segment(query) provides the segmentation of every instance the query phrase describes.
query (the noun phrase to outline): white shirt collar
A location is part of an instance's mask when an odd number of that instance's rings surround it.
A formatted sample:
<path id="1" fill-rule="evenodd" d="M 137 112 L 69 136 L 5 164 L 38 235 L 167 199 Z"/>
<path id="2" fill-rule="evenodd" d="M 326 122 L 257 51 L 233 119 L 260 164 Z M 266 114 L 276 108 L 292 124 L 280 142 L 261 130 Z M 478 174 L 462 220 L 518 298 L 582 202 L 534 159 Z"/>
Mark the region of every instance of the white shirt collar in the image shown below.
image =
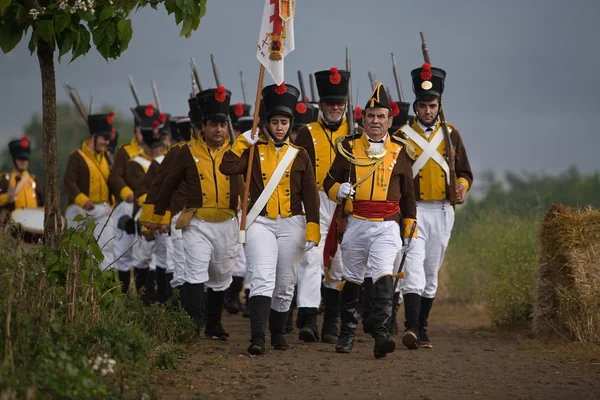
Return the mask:
<path id="1" fill-rule="evenodd" d="M 430 127 L 427 127 L 424 125 L 419 121 L 417 121 L 418 125 L 423 131 L 428 139 L 435 129 L 435 125 Z M 429 131 L 427 131 L 427 129 L 432 129 Z"/>

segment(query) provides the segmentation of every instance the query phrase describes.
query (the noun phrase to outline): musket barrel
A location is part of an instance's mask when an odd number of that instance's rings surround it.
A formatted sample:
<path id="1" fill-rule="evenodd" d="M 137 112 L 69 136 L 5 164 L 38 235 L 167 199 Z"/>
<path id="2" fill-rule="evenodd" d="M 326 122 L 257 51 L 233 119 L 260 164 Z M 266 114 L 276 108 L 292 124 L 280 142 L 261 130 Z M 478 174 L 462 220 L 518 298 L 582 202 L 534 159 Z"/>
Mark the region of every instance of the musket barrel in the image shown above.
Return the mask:
<path id="1" fill-rule="evenodd" d="M 318 101 L 317 100 L 317 94 L 316 83 L 315 78 L 313 73 L 309 74 L 309 80 L 311 92 L 311 100 L 314 102 Z"/>
<path id="2" fill-rule="evenodd" d="M 140 102 L 136 87 L 135 86 L 135 85 L 132 77 L 130 73 L 129 78 L 129 82 L 131 91 L 137 106 L 140 106 Z"/>
<path id="3" fill-rule="evenodd" d="M 303 76 L 301 71 L 299 69 L 297 73 L 298 75 L 298 77 L 301 95 L 302 99 L 302 103 L 306 101 L 306 92 L 304 84 Z"/>
<path id="4" fill-rule="evenodd" d="M 370 72 L 372 71 L 368 71 L 368 75 L 370 82 L 372 91 L 375 90 L 376 83 L 375 80 L 374 75 Z"/>
<path id="5" fill-rule="evenodd" d="M 196 63 L 194 58 L 192 56 L 191 61 L 191 66 L 192 72 L 196 82 L 197 87 L 200 92 L 204 90 L 202 85 Z"/>
<path id="6" fill-rule="evenodd" d="M 75 107 L 87 125 L 87 115 L 85 109 L 77 95 L 73 87 L 72 87 L 66 83 L 65 83 L 63 87 L 67 94 L 71 99 Z"/>
<path id="7" fill-rule="evenodd" d="M 391 53 L 391 55 L 393 66 L 393 72 L 396 86 L 398 94 L 399 100 L 401 102 L 405 101 L 404 100 L 403 92 L 402 87 L 397 68 L 396 61 L 394 53 Z"/>
<path id="8" fill-rule="evenodd" d="M 157 87 L 154 80 L 152 80 L 152 86 L 153 94 L 157 107 L 159 113 L 161 113 L 163 112 L 158 92 Z"/>
<path id="9" fill-rule="evenodd" d="M 244 78 L 243 71 L 240 71 L 240 79 L 242 90 L 242 92 L 244 104 L 248 104 L 247 95 L 247 91 L 246 82 Z"/>

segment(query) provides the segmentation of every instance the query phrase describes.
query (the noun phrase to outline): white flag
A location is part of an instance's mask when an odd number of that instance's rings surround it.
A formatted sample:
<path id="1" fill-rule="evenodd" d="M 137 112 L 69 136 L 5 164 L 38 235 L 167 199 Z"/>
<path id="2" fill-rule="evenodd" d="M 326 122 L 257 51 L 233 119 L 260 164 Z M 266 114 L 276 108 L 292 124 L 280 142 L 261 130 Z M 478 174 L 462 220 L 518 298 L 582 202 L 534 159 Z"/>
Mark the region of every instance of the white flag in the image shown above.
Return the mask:
<path id="1" fill-rule="evenodd" d="M 281 85 L 284 80 L 284 59 L 286 55 L 293 51 L 295 47 L 293 23 L 295 8 L 295 0 L 265 0 L 265 4 L 257 49 L 257 58 L 271 76 L 273 80 L 277 85 Z"/>

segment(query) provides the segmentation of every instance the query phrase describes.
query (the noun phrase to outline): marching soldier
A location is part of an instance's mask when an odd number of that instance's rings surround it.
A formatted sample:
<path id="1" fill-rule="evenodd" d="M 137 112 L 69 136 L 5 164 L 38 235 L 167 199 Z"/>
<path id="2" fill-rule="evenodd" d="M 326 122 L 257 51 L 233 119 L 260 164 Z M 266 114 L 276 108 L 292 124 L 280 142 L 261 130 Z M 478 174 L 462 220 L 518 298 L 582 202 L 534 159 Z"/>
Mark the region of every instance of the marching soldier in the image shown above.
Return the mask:
<path id="1" fill-rule="evenodd" d="M 98 238 L 98 243 L 104 254 L 104 261 L 100 264 L 101 269 L 105 269 L 112 264 L 114 257 L 113 249 L 114 237 L 113 226 L 108 220 L 112 209 L 111 202 L 111 194 L 108 183 L 111 165 L 105 153 L 114 129 L 112 125 L 114 114 L 111 110 L 110 114 L 99 114 L 89 115 L 87 119 L 90 135 L 88 140 L 84 141 L 81 148 L 71 153 L 68 160 L 64 178 L 64 185 L 68 200 L 66 214 L 67 226 L 72 227 L 77 225 L 74 220 L 78 214 L 91 216 L 96 223 L 94 234 Z"/>
<path id="2" fill-rule="evenodd" d="M 31 147 L 30 142 L 27 136 L 23 136 L 21 139 L 15 140 L 9 142 L 9 150 L 13 160 L 13 169 L 11 173 L 4 173 L 0 174 L 0 209 L 4 208 L 9 211 L 17 209 L 42 207 L 44 198 L 42 188 L 37 178 L 33 175 L 29 174 L 28 169 L 29 168 Z"/>
<path id="3" fill-rule="evenodd" d="M 265 113 L 264 128 L 252 138 L 251 131 L 247 131 L 237 138 L 230 151 L 226 153 L 220 167 L 222 172 L 229 175 L 243 174 L 248 170 L 250 146 L 256 144 L 251 172 L 250 191 L 253 206 L 247 215 L 247 240 L 244 246 L 250 278 L 250 297 L 248 302 L 251 324 L 251 344 L 247 351 L 255 356 L 265 352 L 265 334 L 268 322 L 271 335 L 271 345 L 277 350 L 287 350 L 288 346 L 284 336 L 296 278 L 295 266 L 301 260 L 303 253 L 317 245 L 320 241 L 319 222 L 319 202 L 318 191 L 309 157 L 305 150 L 290 143 L 288 138 L 293 124 L 294 112 L 299 94 L 298 89 L 290 85 L 267 86 L 262 91 Z"/>
<path id="4" fill-rule="evenodd" d="M 298 289 L 297 298 L 298 314 L 296 324 L 300 329 L 299 338 L 307 343 L 319 340 L 316 316 L 321 299 L 321 284 L 324 265 L 323 254 L 324 243 L 328 233 L 337 203 L 328 198 L 324 188 L 325 177 L 335 157 L 336 152 L 335 147 L 336 140 L 349 134 L 348 126 L 345 116 L 348 93 L 349 72 L 334 68 L 314 73 L 320 100 L 319 105 L 321 111 L 317 122 L 313 122 L 298 130 L 295 144 L 306 149 L 311 161 L 319 190 L 320 206 L 320 224 L 321 242 L 319 246 L 307 252 L 298 267 Z M 339 250 L 333 259 L 331 267 L 325 273 L 324 288 L 324 318 L 321 336 L 323 342 L 333 344 L 337 342 L 340 299 L 340 292 L 337 288 L 342 278 L 342 255 Z"/>
<path id="5" fill-rule="evenodd" d="M 408 253 L 405 265 L 405 277 L 402 287 L 406 317 L 405 324 L 406 330 L 403 336 L 403 344 L 410 349 L 433 347 L 426 331 L 429 316 L 437 290 L 438 274 L 450 236 L 454 221 L 454 208 L 450 201 L 450 170 L 446 156 L 446 140 L 439 118 L 439 114 L 446 73 L 441 69 L 432 67 L 427 63 L 411 72 L 416 100 L 413 106 L 417 118 L 411 125 L 405 125 L 401 130 L 416 151 L 416 159 L 412 167 L 419 219 L 418 236 L 414 242 L 414 249 Z M 465 148 L 458 130 L 448 123 L 448 129 L 452 146 L 456 150 L 455 165 L 457 180 L 457 204 L 464 202 L 465 195 L 472 183 L 473 177 Z"/>
<path id="6" fill-rule="evenodd" d="M 382 84 L 378 83 L 364 110 L 363 119 L 365 132 L 346 138 L 337 145 L 338 153 L 325 179 L 323 187 L 331 200 L 340 203 L 345 201 L 344 209 L 348 214 L 347 226 L 341 245 L 343 261 L 343 286 L 341 306 L 341 332 L 335 348 L 338 353 L 349 353 L 353 346 L 357 321 L 357 309 L 360 286 L 363 281 L 367 262 L 372 266 L 374 301 L 373 321 L 374 357 L 381 358 L 395 350 L 395 343 L 389 332 L 388 325 L 392 310 L 394 261 L 402 245 L 401 236 L 407 243 L 411 227 L 416 220 L 416 209 L 410 158 L 401 143 L 387 133 L 392 121 L 390 104 Z M 404 228 L 400 229 L 400 214 L 403 218 Z M 354 193 L 354 202 L 349 198 Z"/>
<path id="7" fill-rule="evenodd" d="M 225 298 L 225 291 L 232 283 L 232 272 L 239 249 L 237 238 L 238 223 L 236 216 L 242 185 L 241 176 L 226 176 L 219 171 L 219 165 L 231 144 L 228 133 L 227 122 L 231 93 L 221 86 L 216 89 L 208 89 L 197 94 L 198 107 L 202 113 L 201 131 L 197 138 L 180 148 L 177 155 L 177 162 L 173 164 L 160 190 L 159 198 L 155 205 L 154 212 L 158 217 L 165 214 L 176 190 L 182 184 L 186 186 L 187 196 L 184 209 L 177 220 L 176 229 L 182 229 L 186 264 L 184 272 L 184 307 L 198 328 L 204 325 L 202 311 L 206 284 L 206 305 L 207 315 L 205 333 L 207 337 L 226 341 L 229 335 L 222 326 L 221 319 Z"/>

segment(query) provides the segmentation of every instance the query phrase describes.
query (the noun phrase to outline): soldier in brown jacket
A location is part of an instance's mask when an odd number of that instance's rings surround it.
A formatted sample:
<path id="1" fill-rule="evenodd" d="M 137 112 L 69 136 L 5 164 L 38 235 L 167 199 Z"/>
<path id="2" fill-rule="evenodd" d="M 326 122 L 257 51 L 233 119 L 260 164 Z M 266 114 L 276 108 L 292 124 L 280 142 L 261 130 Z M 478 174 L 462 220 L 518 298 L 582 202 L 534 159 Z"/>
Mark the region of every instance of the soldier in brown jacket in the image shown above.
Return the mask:
<path id="1" fill-rule="evenodd" d="M 160 190 L 159 198 L 154 207 L 154 213 L 160 216 L 165 215 L 178 187 L 185 184 L 187 195 L 184 209 L 178 217 L 175 228 L 182 230 L 186 264 L 182 289 L 184 294 L 184 307 L 200 331 L 204 324 L 202 313 L 206 285 L 206 325 L 204 333 L 206 337 L 219 340 L 227 340 L 229 335 L 222 326 L 221 319 L 225 297 L 225 290 L 231 285 L 233 267 L 239 251 L 239 245 L 236 240 L 238 227 L 236 213 L 242 188 L 240 175 L 227 176 L 219 171 L 220 163 L 231 144 L 227 127 L 229 105 L 231 93 L 221 86 L 215 89 L 204 90 L 197 95 L 198 107 L 202 113 L 202 126 L 197 138 L 193 139 L 178 150 L 177 162 L 173 164 Z"/>
<path id="2" fill-rule="evenodd" d="M 88 123 L 90 135 L 88 140 L 84 141 L 81 148 L 71 153 L 68 160 L 64 178 L 64 185 L 68 200 L 66 214 L 67 226 L 72 227 L 78 225 L 74 220 L 78 214 L 91 216 L 97 224 L 94 233 L 96 237 L 100 236 L 97 243 L 103 249 L 104 259 L 100 267 L 104 269 L 111 265 L 114 259 L 113 247 L 114 239 L 113 225 L 108 220 L 112 209 L 111 202 L 111 194 L 108 183 L 111 166 L 105 152 L 113 132 L 112 121 L 113 123 L 114 112 L 107 114 L 88 115 Z"/>
<path id="3" fill-rule="evenodd" d="M 418 236 L 414 242 L 414 249 L 407 254 L 402 290 L 405 308 L 405 332 L 403 338 L 403 344 L 410 349 L 433 347 L 426 331 L 429 316 L 437 290 L 438 275 L 449 240 L 454 221 L 454 207 L 449 201 L 450 170 L 446 156 L 446 139 L 438 119 L 446 72 L 441 69 L 425 64 L 411 72 L 416 100 L 413 107 L 417 117 L 412 124 L 403 126 L 400 130 L 415 150 L 416 159 L 412 167 L 419 219 Z M 457 129 L 448 123 L 448 129 L 453 148 L 456 149 L 455 168 L 457 179 L 457 204 L 464 202 L 465 195 L 472 184 L 473 178 L 467 154 L 461 137 Z"/>
<path id="4" fill-rule="evenodd" d="M 289 136 L 293 123 L 294 111 L 299 95 L 298 89 L 290 85 L 264 87 L 262 94 L 266 115 L 264 128 L 261 133 L 254 136 L 248 131 L 238 137 L 230 150 L 224 156 L 220 168 L 223 173 L 230 175 L 243 174 L 248 170 L 249 147 L 256 144 L 250 180 L 250 202 L 247 224 L 247 240 L 244 245 L 251 288 L 249 302 L 251 325 L 251 344 L 248 350 L 253 355 L 263 354 L 265 350 L 265 333 L 268 321 L 271 334 L 271 344 L 277 350 L 286 350 L 288 346 L 284 336 L 290 306 L 296 281 L 295 265 L 299 262 L 305 251 L 317 245 L 320 239 L 319 224 L 319 201 L 318 190 L 309 157 L 305 150 L 290 143 Z M 267 191 L 271 179 L 275 184 L 272 192 Z"/>
<path id="5" fill-rule="evenodd" d="M 0 208 L 4 208 L 10 211 L 17 209 L 42 207 L 44 198 L 41 184 L 36 177 L 28 173 L 31 148 L 30 142 L 27 136 L 23 136 L 21 139 L 9 141 L 9 148 L 13 161 L 13 171 L 10 173 L 0 173 Z"/>

